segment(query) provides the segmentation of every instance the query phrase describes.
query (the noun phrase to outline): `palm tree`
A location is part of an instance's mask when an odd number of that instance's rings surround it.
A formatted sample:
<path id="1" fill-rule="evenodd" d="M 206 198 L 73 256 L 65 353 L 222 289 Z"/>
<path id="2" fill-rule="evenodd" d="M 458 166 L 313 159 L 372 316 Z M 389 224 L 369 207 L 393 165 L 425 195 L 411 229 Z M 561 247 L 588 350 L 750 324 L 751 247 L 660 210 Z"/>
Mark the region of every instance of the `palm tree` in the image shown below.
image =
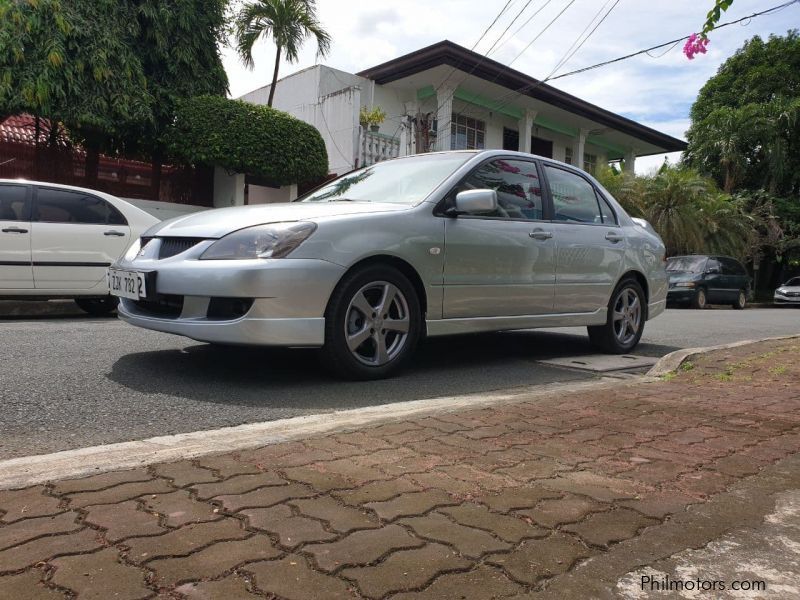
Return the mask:
<path id="1" fill-rule="evenodd" d="M 645 217 L 660 234 L 667 249 L 668 256 L 686 253 L 702 252 L 706 246 L 706 229 L 701 206 L 701 202 L 709 192 L 709 182 L 692 170 L 670 168 L 656 174 L 644 182 L 643 200 Z"/>
<path id="2" fill-rule="evenodd" d="M 325 57 L 330 49 L 331 37 L 322 27 L 316 15 L 316 8 L 314 0 L 252 0 L 243 7 L 236 19 L 236 45 L 238 53 L 246 66 L 252 69 L 254 65 L 252 52 L 254 44 L 262 37 L 272 37 L 277 48 L 273 76 L 267 105 L 272 107 L 282 52 L 290 63 L 296 62 L 303 42 L 309 37 L 315 37 L 317 44 L 317 57 Z"/>

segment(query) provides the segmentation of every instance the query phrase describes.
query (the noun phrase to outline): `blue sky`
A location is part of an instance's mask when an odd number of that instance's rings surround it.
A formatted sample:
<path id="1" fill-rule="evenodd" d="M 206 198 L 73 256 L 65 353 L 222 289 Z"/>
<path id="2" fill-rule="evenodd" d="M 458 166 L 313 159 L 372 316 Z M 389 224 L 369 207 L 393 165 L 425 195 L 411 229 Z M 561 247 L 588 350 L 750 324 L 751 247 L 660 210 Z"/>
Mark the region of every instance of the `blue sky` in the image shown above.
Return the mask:
<path id="1" fill-rule="evenodd" d="M 689 125 L 688 112 L 700 88 L 728 56 L 753 35 L 784 34 L 790 27 L 800 28 L 800 4 L 795 4 L 782 11 L 712 32 L 707 54 L 690 61 L 681 53 L 682 43 L 659 59 L 644 55 L 580 75 L 560 79 L 552 84 L 588 101 L 680 138 Z M 507 0 L 466 1 L 462 0 L 410 0 L 366 3 L 362 0 L 317 0 L 320 19 L 333 37 L 333 47 L 325 63 L 352 73 L 446 38 L 471 48 Z M 689 34 L 700 29 L 713 0 L 621 0 L 602 25 L 559 72 L 565 72 L 623 55 Z M 606 4 L 606 0 L 576 0 L 558 19 L 512 66 L 537 78 L 545 78 L 600 9 Z M 490 57 L 507 65 L 570 1 L 566 0 L 533 0 Z M 261 42 L 255 52 L 255 70 L 244 69 L 233 50 L 225 49 L 223 57 L 234 97 L 270 82 L 275 52 L 272 42 Z M 733 20 L 781 4 L 783 0 L 736 0 L 721 21 Z M 512 5 L 475 50 L 485 53 L 528 0 L 512 0 Z M 310 42 L 304 49 L 297 64 L 281 64 L 281 76 L 315 64 L 315 46 Z M 663 156 L 638 159 L 637 172 L 644 172 L 661 164 Z M 510 36 L 528 17 L 541 8 L 541 12 L 514 37 Z"/>

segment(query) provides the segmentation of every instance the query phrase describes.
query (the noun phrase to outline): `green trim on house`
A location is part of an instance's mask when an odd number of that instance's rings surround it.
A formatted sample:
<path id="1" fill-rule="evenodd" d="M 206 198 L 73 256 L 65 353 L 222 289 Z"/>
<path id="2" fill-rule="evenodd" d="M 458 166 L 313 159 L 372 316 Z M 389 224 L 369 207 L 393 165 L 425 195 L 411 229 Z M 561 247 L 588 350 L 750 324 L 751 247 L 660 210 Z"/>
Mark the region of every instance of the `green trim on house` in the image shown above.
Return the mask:
<path id="1" fill-rule="evenodd" d="M 500 101 L 477 94 L 459 89 L 454 92 L 454 98 L 459 100 L 485 108 L 491 111 L 499 113 L 520 120 L 523 116 L 523 110 L 512 106 L 504 106 Z"/>
<path id="2" fill-rule="evenodd" d="M 436 91 L 432 85 L 429 85 L 424 87 L 417 90 L 417 100 L 423 100 L 436 95 Z"/>
<path id="3" fill-rule="evenodd" d="M 537 115 L 537 116 L 533 121 L 534 125 L 541 127 L 572 137 L 578 136 L 578 129 L 561 124 L 546 117 Z"/>

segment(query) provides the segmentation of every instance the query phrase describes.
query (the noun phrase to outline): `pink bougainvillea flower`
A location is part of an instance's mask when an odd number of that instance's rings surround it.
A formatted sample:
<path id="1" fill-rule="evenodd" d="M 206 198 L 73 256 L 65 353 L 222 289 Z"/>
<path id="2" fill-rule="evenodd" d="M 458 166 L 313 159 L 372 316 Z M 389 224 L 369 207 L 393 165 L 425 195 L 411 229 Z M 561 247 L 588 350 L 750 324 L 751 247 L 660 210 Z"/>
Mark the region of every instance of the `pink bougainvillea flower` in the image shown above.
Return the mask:
<path id="1" fill-rule="evenodd" d="M 699 36 L 694 32 L 687 40 L 683 48 L 683 52 L 689 60 L 693 60 L 696 54 L 704 54 L 708 51 L 706 47 L 709 40 L 705 37 Z"/>

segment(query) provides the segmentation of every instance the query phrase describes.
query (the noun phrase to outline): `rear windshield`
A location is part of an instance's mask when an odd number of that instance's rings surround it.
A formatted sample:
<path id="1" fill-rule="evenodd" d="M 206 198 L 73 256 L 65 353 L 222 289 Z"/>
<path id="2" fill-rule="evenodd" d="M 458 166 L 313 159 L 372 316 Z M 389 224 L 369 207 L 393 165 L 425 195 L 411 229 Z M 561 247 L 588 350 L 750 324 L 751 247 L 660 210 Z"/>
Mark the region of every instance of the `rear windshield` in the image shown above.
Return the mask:
<path id="1" fill-rule="evenodd" d="M 698 273 L 702 272 L 708 257 L 702 256 L 689 256 L 685 257 L 676 257 L 668 259 L 666 267 L 667 272 L 683 272 Z"/>

